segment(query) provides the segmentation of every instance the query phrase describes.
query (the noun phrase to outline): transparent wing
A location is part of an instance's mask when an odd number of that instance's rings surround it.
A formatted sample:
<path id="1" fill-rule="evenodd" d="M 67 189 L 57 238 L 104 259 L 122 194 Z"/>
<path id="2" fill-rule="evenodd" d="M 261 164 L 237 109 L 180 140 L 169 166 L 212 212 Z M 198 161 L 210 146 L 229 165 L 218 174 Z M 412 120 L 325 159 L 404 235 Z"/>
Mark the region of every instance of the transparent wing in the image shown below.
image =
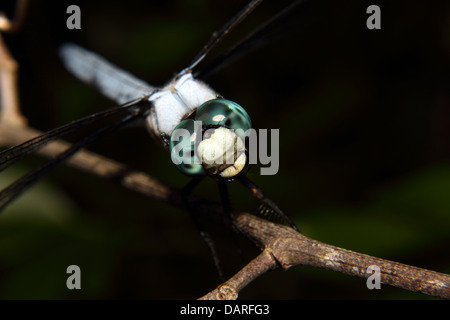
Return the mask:
<path id="1" fill-rule="evenodd" d="M 143 104 L 139 102 L 147 99 L 138 99 L 118 107 L 99 112 L 71 122 L 67 124 L 51 130 L 37 137 L 18 145 L 12 147 L 0 152 L 0 172 L 12 165 L 27 155 L 28 155 L 49 142 L 65 135 L 89 124 L 123 112 L 129 112 L 137 108 L 142 108 Z"/>
<path id="2" fill-rule="evenodd" d="M 206 65 L 199 68 L 193 73 L 194 77 L 204 78 L 213 73 L 233 59 L 240 57 L 252 50 L 253 50 L 262 45 L 262 41 L 263 35 L 273 28 L 279 23 L 285 19 L 301 4 L 306 0 L 296 0 L 272 17 L 260 25 L 254 30 L 227 50 L 222 52 L 219 56 Z M 258 45 L 254 44 L 258 43 Z"/>
<path id="3" fill-rule="evenodd" d="M 115 122 L 109 125 L 96 130 L 74 144 L 68 149 L 60 154 L 55 158 L 49 161 L 18 179 L 0 192 L 0 210 L 4 209 L 12 201 L 24 191 L 31 186 L 41 178 L 77 152 L 81 149 L 91 144 L 99 138 L 132 122 L 146 115 L 146 108 L 137 108 L 133 113 L 129 114 Z"/>
<path id="4" fill-rule="evenodd" d="M 135 77 L 131 74 L 117 67 L 96 54 L 72 43 L 66 43 L 60 47 L 59 54 L 66 68 L 75 76 L 82 81 L 92 86 L 104 95 L 119 104 L 123 104 L 135 99 L 141 98 L 155 90 L 155 87 L 150 85 L 143 81 Z"/>
<path id="5" fill-rule="evenodd" d="M 197 55 L 189 66 L 181 72 L 191 72 L 211 51 L 219 43 L 223 40 L 228 33 L 233 29 L 251 13 L 255 8 L 261 4 L 263 0 L 253 0 L 247 4 L 244 8 L 231 18 L 228 22 L 223 25 L 221 29 L 214 33 L 206 44 L 202 49 Z"/>

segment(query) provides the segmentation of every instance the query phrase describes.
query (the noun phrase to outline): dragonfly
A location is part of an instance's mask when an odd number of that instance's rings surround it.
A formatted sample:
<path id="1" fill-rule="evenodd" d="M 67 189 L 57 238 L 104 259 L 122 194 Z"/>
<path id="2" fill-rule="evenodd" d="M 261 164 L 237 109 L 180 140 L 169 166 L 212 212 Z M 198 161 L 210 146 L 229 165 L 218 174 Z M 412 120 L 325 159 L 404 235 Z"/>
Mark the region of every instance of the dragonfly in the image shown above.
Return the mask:
<path id="1" fill-rule="evenodd" d="M 228 197 L 227 183 L 236 180 L 245 186 L 263 204 L 258 211 L 263 215 L 273 215 L 297 231 L 295 223 L 245 174 L 248 163 L 248 152 L 244 137 L 234 133 L 236 129 L 248 130 L 252 126 L 249 114 L 238 103 L 228 100 L 200 79 L 207 73 L 211 72 L 227 59 L 266 29 L 281 19 L 303 1 L 296 1 L 274 16 L 224 54 L 205 67 L 200 68 L 201 64 L 222 39 L 261 4 L 262 0 L 255 0 L 250 2 L 218 31 L 214 33 L 206 44 L 189 65 L 180 71 L 162 87 L 153 86 L 110 63 L 98 55 L 73 43 L 65 43 L 60 50 L 60 56 L 67 69 L 80 80 L 90 85 L 115 102 L 118 106 L 74 121 L 45 133 L 40 136 L 8 149 L 0 153 L 0 169 L 4 170 L 51 141 L 57 139 L 82 127 L 110 117 L 119 115 L 120 119 L 87 135 L 58 156 L 20 178 L 0 192 L 0 209 L 4 208 L 46 174 L 83 148 L 88 146 L 101 137 L 139 120 L 144 120 L 151 134 L 161 146 L 178 160 L 177 169 L 193 179 L 184 190 L 188 195 L 207 175 L 217 181 L 220 195 L 228 220 L 233 223 L 230 215 L 231 207 Z M 176 134 L 181 129 L 194 136 L 193 128 L 195 120 L 200 120 L 203 125 L 200 139 L 180 140 Z M 179 155 L 179 147 L 183 147 L 183 156 Z M 192 163 L 200 158 L 200 162 Z"/>

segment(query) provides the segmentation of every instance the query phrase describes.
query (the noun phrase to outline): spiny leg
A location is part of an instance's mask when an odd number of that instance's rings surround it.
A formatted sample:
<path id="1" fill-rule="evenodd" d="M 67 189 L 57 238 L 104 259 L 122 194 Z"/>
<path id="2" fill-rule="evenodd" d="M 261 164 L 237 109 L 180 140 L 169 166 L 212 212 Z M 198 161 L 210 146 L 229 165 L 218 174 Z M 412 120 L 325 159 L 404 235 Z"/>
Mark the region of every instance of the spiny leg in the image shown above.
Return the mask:
<path id="1" fill-rule="evenodd" d="M 221 179 L 218 180 L 219 193 L 224 211 L 225 215 L 225 219 L 227 220 L 227 223 L 229 223 L 235 228 L 233 224 L 233 219 L 231 213 L 231 205 L 229 200 L 229 196 L 226 184 L 226 182 Z"/>
<path id="2" fill-rule="evenodd" d="M 202 239 L 205 243 L 212 256 L 214 264 L 218 273 L 219 278 L 222 283 L 225 279 L 220 265 L 220 261 L 217 254 L 214 243 L 212 238 L 208 232 L 204 231 L 197 217 L 194 209 L 188 200 L 188 197 L 196 186 L 203 180 L 203 176 L 199 178 L 194 178 L 183 188 L 182 193 L 184 197 L 185 205 Z"/>
<path id="3" fill-rule="evenodd" d="M 299 231 L 297 227 L 291 219 L 275 204 L 272 200 L 265 196 L 261 188 L 251 181 L 247 176 L 243 175 L 239 175 L 238 179 L 245 187 L 251 191 L 253 195 L 257 198 L 266 206 L 273 210 L 275 214 L 285 222 L 292 228 L 297 231 Z"/>
<path id="4" fill-rule="evenodd" d="M 222 205 L 223 207 L 225 216 L 224 216 L 226 223 L 227 223 L 237 232 L 241 233 L 239 228 L 235 223 L 234 219 L 232 215 L 232 210 L 230 202 L 229 195 L 226 183 L 226 181 L 225 181 L 221 179 L 218 180 L 219 192 L 220 196 Z"/>

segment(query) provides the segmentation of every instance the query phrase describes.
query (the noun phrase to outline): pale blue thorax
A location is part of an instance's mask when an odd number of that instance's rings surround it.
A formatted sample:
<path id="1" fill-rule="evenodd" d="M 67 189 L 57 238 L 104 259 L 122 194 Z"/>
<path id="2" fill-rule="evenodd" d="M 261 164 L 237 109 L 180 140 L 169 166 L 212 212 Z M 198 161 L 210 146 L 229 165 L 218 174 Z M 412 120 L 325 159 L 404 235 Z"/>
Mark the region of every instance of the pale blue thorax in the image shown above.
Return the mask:
<path id="1" fill-rule="evenodd" d="M 147 117 L 147 123 L 151 131 L 155 134 L 159 136 L 163 134 L 170 136 L 173 130 L 185 117 L 193 112 L 202 104 L 207 101 L 217 98 L 218 94 L 204 83 L 194 78 L 191 73 L 185 73 L 180 76 L 175 78 L 164 87 L 158 90 L 148 98 L 153 104 L 149 117 Z"/>
<path id="2" fill-rule="evenodd" d="M 69 42 L 61 47 L 60 54 L 67 69 L 82 81 L 93 86 L 104 95 L 119 104 L 123 104 L 135 99 L 147 96 L 153 106 L 146 120 L 147 126 L 153 135 L 160 138 L 164 135 L 169 136 L 182 119 L 197 109 L 202 103 L 220 96 L 205 83 L 194 78 L 190 72 L 178 75 L 162 88 L 158 88 L 149 84 L 118 68 L 98 55 Z"/>

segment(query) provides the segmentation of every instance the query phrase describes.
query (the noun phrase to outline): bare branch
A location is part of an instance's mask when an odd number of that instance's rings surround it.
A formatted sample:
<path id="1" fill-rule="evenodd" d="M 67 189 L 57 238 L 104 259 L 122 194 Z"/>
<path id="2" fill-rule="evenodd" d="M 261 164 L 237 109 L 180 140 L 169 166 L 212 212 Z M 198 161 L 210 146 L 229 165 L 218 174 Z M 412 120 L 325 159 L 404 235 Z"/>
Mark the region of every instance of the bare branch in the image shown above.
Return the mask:
<path id="1" fill-rule="evenodd" d="M 235 224 L 240 230 L 242 234 L 264 249 L 262 253 L 230 279 L 200 299 L 235 299 L 240 291 L 252 281 L 267 271 L 279 266 L 285 269 L 298 265 L 312 266 L 350 275 L 365 278 L 372 275 L 366 271 L 369 266 L 374 265 L 380 267 L 382 283 L 412 291 L 449 299 L 450 295 L 450 276 L 448 275 L 411 266 L 351 251 L 323 243 L 309 238 L 288 227 L 270 222 L 245 213 L 233 212 Z M 185 202 L 181 193 L 177 190 L 159 181 L 144 173 L 132 171 L 122 164 L 88 151 L 82 150 L 67 161 L 68 165 L 103 178 L 117 182 L 128 189 L 180 208 L 184 208 Z M 39 131 L 25 127 L 17 127 L 5 125 L 0 125 L 0 143 L 17 144 L 41 134 Z M 214 219 L 223 223 L 223 210 L 221 206 L 208 200 L 192 196 L 189 200 L 195 208 L 197 213 L 208 219 Z M 52 158 L 69 147 L 69 143 L 61 141 L 54 141 L 37 152 L 46 157 Z"/>
<path id="2" fill-rule="evenodd" d="M 264 249 L 262 253 L 234 276 L 218 288 L 206 295 L 201 299 L 221 299 L 236 298 L 238 293 L 252 281 L 269 270 L 279 266 L 286 269 L 296 265 L 302 265 L 322 268 L 354 276 L 366 278 L 372 274 L 367 273 L 367 268 L 372 265 L 378 266 L 381 271 L 381 283 L 402 288 L 407 290 L 450 299 L 450 276 L 448 275 L 374 257 L 329 245 L 309 238 L 287 227 L 258 218 L 252 215 L 239 212 L 233 212 L 236 226 L 240 229 L 242 234 Z M 184 208 L 185 203 L 183 197 L 179 191 L 159 181 L 144 173 L 132 171 L 122 164 L 88 151 L 82 150 L 67 161 L 68 165 L 103 178 L 117 182 L 128 189 L 180 208 Z M 0 125 L 0 143 L 17 144 L 41 134 L 39 131 L 25 127 L 16 127 L 8 125 Z M 212 218 L 223 222 L 222 206 L 204 199 L 192 196 L 188 199 L 193 205 L 198 213 L 208 219 Z M 52 158 L 69 147 L 69 143 L 61 141 L 55 141 L 42 148 L 38 153 L 46 157 Z"/>
<path id="3" fill-rule="evenodd" d="M 209 293 L 199 299 L 200 300 L 236 300 L 239 292 L 252 281 L 269 270 L 277 268 L 277 263 L 269 249 L 266 249 L 230 279 Z"/>
<path id="4" fill-rule="evenodd" d="M 10 53 L 4 42 L 2 35 L 0 33 L 0 123 L 10 123 L 19 126 L 25 126 L 27 122 L 20 112 L 18 88 L 17 82 L 18 80 L 18 64 L 14 59 Z M 0 32 L 7 32 L 11 33 L 17 31 L 23 23 L 28 2 L 27 0 L 20 0 L 17 4 L 15 15 L 12 19 L 8 19 L 4 14 L 0 12 Z"/>
<path id="5" fill-rule="evenodd" d="M 169 202 L 173 205 L 178 206 L 183 206 L 181 196 L 176 197 L 174 190 L 170 187 L 143 173 L 130 171 L 125 165 L 86 150 L 81 150 L 73 156 L 65 161 L 70 166 L 97 176 L 104 179 L 117 181 L 125 187 L 129 189 L 146 195 L 163 202 Z M 0 145 L 8 146 L 18 144 L 36 137 L 42 134 L 42 132 L 28 127 L 19 127 L 3 122 L 0 126 Z M 60 140 L 49 143 L 37 151 L 37 154 L 41 155 L 47 158 L 53 158 L 69 148 L 72 144 Z"/>
<path id="6" fill-rule="evenodd" d="M 29 2 L 28 0 L 18 0 L 17 3 L 13 19 L 9 19 L 4 13 L 0 12 L 0 32 L 6 32 L 11 33 L 15 32 L 21 28 L 25 20 L 26 13 Z"/>
<path id="7" fill-rule="evenodd" d="M 443 298 L 450 299 L 450 276 L 448 275 L 395 262 L 355 252 L 330 245 L 311 239 L 297 232 L 290 228 L 269 222 L 248 214 L 234 213 L 236 224 L 244 234 L 265 248 L 262 254 L 256 259 L 251 262 L 228 281 L 200 299 L 217 299 L 236 298 L 239 291 L 252 280 L 268 270 L 272 269 L 274 265 L 278 265 L 285 269 L 298 265 L 309 266 L 326 269 L 341 273 L 364 278 L 368 278 L 372 274 L 367 272 L 368 267 L 374 265 L 379 266 L 381 273 L 381 283 L 409 290 Z M 242 276 L 243 271 L 246 275 Z"/>
<path id="8" fill-rule="evenodd" d="M 10 123 L 18 126 L 22 126 L 26 125 L 26 119 L 21 114 L 19 104 L 18 89 L 17 82 L 18 64 L 12 57 L 5 45 L 2 37 L 0 33 L 0 107 L 0 123 Z"/>

